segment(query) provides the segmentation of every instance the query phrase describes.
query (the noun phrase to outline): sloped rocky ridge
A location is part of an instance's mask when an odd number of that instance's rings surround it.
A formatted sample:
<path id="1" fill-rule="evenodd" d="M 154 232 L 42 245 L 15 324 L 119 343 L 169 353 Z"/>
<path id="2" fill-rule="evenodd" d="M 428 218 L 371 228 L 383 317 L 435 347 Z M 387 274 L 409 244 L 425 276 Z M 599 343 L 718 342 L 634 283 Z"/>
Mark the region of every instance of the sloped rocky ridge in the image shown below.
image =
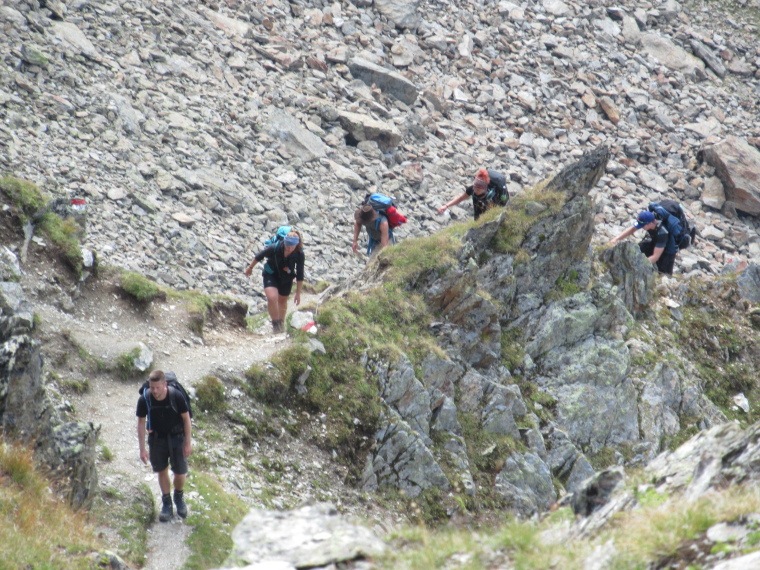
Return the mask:
<path id="1" fill-rule="evenodd" d="M 256 246 L 282 222 L 296 223 L 309 241 L 309 277 L 339 282 L 362 267 L 348 251 L 352 209 L 369 188 L 394 194 L 411 220 L 398 237 L 424 236 L 469 213 L 464 208 L 436 218 L 433 208 L 463 188 L 478 165 L 497 167 L 509 174 L 513 205 L 462 235 L 451 259 L 416 275 L 404 287 L 422 293 L 434 317 L 429 328 L 446 355 L 367 355 L 364 373 L 377 384 L 384 408 L 360 482 L 365 489 L 397 487 L 414 497 L 441 490 L 479 499 L 483 493 L 524 516 L 547 510 L 564 492 L 577 490 L 597 466 L 642 464 L 691 433 L 728 420 L 756 420 L 757 334 L 750 305 L 758 298 L 757 188 L 746 173 L 756 172 L 758 61 L 749 10 L 717 22 L 709 14 L 671 2 L 631 4 L 541 2 L 493 4 L 362 2 L 329 5 L 270 2 L 265 6 L 217 4 L 5 2 L 0 9 L 4 68 L 0 72 L 0 161 L 11 174 L 32 179 L 54 196 L 86 195 L 90 214 L 88 245 L 110 264 L 134 269 L 166 284 L 249 297 L 241 271 Z M 619 230 L 648 201 L 674 196 L 684 202 L 702 233 L 695 247 L 679 256 L 679 271 L 689 279 L 658 279 L 631 243 L 598 254 L 591 248 Z M 379 284 L 399 253 L 389 251 L 351 283 L 366 288 Z M 527 188 L 583 155 L 583 159 L 535 194 Z M 515 214 L 530 223 L 524 234 L 511 234 Z M 488 443 L 473 455 L 473 435 Z M 700 277 L 723 273 L 726 278 L 704 281 Z M 729 273 L 746 269 L 735 282 Z"/>

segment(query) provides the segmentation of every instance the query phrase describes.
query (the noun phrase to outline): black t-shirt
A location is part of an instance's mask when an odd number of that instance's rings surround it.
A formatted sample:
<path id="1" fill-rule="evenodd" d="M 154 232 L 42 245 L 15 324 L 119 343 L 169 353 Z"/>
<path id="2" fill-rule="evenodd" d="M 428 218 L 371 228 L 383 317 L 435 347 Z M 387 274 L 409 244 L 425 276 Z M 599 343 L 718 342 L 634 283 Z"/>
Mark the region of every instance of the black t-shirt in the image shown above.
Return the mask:
<path id="1" fill-rule="evenodd" d="M 278 280 L 292 279 L 294 278 L 298 281 L 304 281 L 304 266 L 305 256 L 302 250 L 292 252 L 289 256 L 285 257 L 283 243 L 269 246 L 254 256 L 256 261 L 261 262 L 265 257 L 267 260 L 266 265 L 270 268 Z"/>
<path id="2" fill-rule="evenodd" d="M 172 433 L 181 433 L 178 427 L 183 425 L 181 414 L 189 411 L 185 401 L 181 394 L 175 394 L 175 404 L 177 412 L 172 409 L 170 400 L 171 396 L 167 391 L 167 396 L 161 401 L 155 399 L 152 394 L 148 394 L 151 412 L 150 421 L 151 430 L 160 435 L 166 435 Z M 148 413 L 148 407 L 144 397 L 140 397 L 137 404 L 136 415 L 139 418 L 146 417 Z M 166 390 L 173 390 L 169 385 Z"/>
<path id="3" fill-rule="evenodd" d="M 669 232 L 663 223 L 658 223 L 658 226 L 653 230 L 648 230 L 649 239 L 655 242 L 655 248 L 664 248 L 664 253 L 669 254 L 676 253 L 677 249 L 674 237 Z"/>

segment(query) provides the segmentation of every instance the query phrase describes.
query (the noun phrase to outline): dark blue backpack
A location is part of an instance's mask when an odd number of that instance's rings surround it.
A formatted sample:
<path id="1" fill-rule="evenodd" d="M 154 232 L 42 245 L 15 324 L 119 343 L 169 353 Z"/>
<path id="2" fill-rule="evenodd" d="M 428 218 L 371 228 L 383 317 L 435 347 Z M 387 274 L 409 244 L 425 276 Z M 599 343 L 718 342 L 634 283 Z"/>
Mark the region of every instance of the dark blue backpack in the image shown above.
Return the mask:
<path id="1" fill-rule="evenodd" d="M 675 201 L 666 199 L 659 203 L 653 203 L 649 205 L 648 209 L 655 214 L 656 219 L 661 220 L 664 226 L 668 231 L 674 237 L 676 245 L 682 250 L 688 248 L 694 241 L 696 232 L 696 228 L 690 228 L 689 224 L 684 211 L 681 205 Z"/>

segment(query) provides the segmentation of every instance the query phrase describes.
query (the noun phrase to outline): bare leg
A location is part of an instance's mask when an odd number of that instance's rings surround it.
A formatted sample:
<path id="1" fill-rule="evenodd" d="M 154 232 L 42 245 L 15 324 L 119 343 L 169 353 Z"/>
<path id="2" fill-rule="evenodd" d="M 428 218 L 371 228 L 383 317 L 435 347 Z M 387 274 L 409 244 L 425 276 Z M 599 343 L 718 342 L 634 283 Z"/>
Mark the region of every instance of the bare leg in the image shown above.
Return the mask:
<path id="1" fill-rule="evenodd" d="M 158 479 L 159 485 L 162 495 L 169 494 L 171 489 L 171 483 L 169 475 L 169 467 L 168 467 L 162 471 L 158 472 Z"/>
<path id="2" fill-rule="evenodd" d="M 180 475 L 178 474 L 174 474 L 174 489 L 177 491 L 183 491 L 186 478 L 185 474 Z"/>
<path id="3" fill-rule="evenodd" d="M 285 319 L 287 314 L 288 296 L 284 296 L 278 295 L 278 299 L 279 319 Z"/>
<path id="4" fill-rule="evenodd" d="M 266 287 L 264 291 L 267 298 L 268 310 L 269 315 L 271 320 L 274 321 L 279 319 L 279 295 L 276 287 Z"/>

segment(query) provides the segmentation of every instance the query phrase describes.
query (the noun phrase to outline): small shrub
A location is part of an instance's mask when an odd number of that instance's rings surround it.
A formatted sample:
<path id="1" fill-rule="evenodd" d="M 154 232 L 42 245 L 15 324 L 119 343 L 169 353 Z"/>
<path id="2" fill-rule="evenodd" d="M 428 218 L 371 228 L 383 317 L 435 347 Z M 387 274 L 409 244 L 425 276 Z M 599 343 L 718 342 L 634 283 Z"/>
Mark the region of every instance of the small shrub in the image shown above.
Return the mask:
<path id="1" fill-rule="evenodd" d="M 72 380 L 68 380 L 63 382 L 62 387 L 66 390 L 73 392 L 77 394 L 82 394 L 90 392 L 91 386 L 89 380 L 85 378 L 86 379 Z"/>
<path id="2" fill-rule="evenodd" d="M 48 213 L 41 217 L 40 226 L 43 232 L 58 249 L 60 250 L 68 264 L 79 274 L 82 270 L 83 266 L 83 259 L 80 244 L 80 237 L 81 229 L 74 220 L 70 218 L 64 219 L 53 213 Z"/>
<path id="3" fill-rule="evenodd" d="M 121 289 L 126 293 L 141 302 L 149 302 L 163 295 L 163 293 L 157 285 L 144 276 L 134 272 L 124 272 L 121 276 L 120 283 Z"/>
<path id="4" fill-rule="evenodd" d="M 138 357 L 140 353 L 140 348 L 134 348 L 134 349 L 119 356 L 116 361 L 115 370 L 118 376 L 123 380 L 128 380 L 137 376 L 139 372 L 135 367 L 135 361 Z"/>
<path id="5" fill-rule="evenodd" d="M 24 215 L 28 218 L 32 216 L 45 205 L 47 201 L 39 189 L 34 183 L 10 177 L 0 177 L 0 189 L 20 208 Z"/>
<path id="6" fill-rule="evenodd" d="M 223 383 L 217 378 L 213 376 L 205 376 L 196 387 L 196 393 L 199 404 L 199 408 L 209 412 L 217 412 L 222 411 L 226 408 L 225 401 L 225 389 Z"/>
<path id="7" fill-rule="evenodd" d="M 106 462 L 110 462 L 114 459 L 114 455 L 110 448 L 104 445 L 101 450 L 101 458 Z"/>

